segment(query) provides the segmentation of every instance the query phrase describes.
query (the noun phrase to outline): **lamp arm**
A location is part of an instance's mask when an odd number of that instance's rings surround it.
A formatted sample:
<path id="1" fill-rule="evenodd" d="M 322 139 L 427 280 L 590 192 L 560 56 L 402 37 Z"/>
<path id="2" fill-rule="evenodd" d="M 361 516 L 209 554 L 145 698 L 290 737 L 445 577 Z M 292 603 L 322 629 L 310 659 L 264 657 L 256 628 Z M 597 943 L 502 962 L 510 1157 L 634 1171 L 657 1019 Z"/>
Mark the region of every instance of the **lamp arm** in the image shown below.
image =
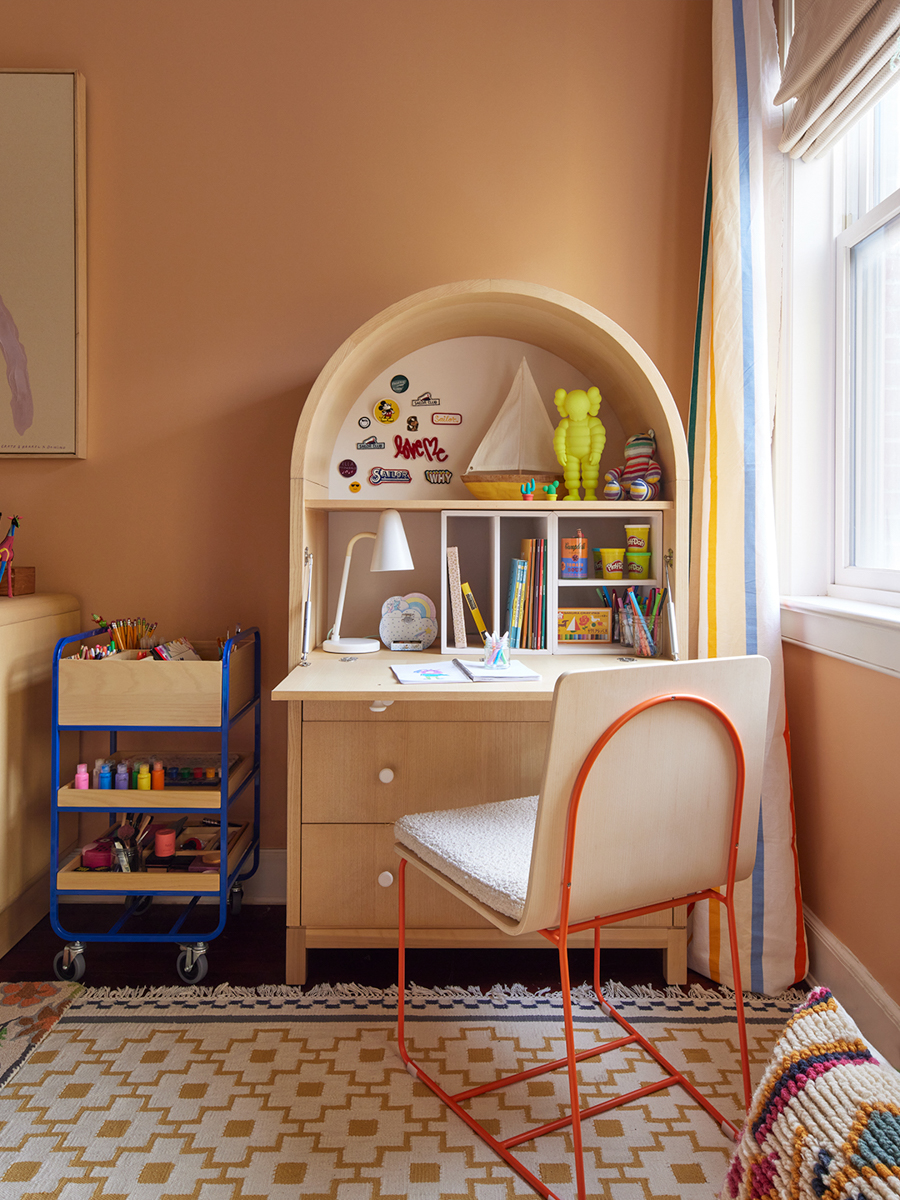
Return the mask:
<path id="1" fill-rule="evenodd" d="M 343 610 L 353 547 L 360 539 L 370 538 L 375 539 L 376 535 L 374 532 L 363 532 L 356 535 L 349 541 L 346 552 L 334 624 L 332 634 L 332 641 L 338 641 L 340 636 L 340 626 Z"/>

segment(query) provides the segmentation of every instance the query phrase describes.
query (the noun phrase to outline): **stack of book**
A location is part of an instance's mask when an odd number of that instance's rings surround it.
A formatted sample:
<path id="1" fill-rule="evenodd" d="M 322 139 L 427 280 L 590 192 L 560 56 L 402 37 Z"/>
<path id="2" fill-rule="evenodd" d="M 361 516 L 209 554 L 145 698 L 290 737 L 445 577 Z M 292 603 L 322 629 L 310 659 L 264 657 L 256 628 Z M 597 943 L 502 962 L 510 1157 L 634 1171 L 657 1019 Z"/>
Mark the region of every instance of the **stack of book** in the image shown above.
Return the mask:
<path id="1" fill-rule="evenodd" d="M 547 542 L 544 538 L 522 539 L 520 550 L 520 557 L 512 559 L 510 565 L 507 610 L 507 626 L 510 636 L 510 648 L 547 649 L 546 611 L 547 607 Z"/>

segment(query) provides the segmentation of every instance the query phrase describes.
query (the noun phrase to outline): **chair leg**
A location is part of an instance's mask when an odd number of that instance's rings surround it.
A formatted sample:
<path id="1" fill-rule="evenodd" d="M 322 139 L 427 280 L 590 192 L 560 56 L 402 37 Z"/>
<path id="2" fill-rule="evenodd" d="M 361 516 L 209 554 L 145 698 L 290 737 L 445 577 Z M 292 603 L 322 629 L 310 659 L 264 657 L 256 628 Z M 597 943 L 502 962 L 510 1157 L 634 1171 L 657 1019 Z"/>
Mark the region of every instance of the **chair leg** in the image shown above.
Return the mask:
<path id="1" fill-rule="evenodd" d="M 561 929 L 559 940 L 559 962 L 564 1014 L 564 1021 L 573 1149 L 575 1161 L 577 1194 L 578 1200 L 586 1200 L 580 1109 L 580 1099 L 578 1089 L 577 1068 L 570 980 L 567 951 L 567 939 L 565 929 Z M 595 979 L 598 973 L 596 943 L 595 937 Z"/>
<path id="2" fill-rule="evenodd" d="M 737 1023 L 743 1081 L 745 1113 L 749 1113 L 752 1097 L 749 1064 L 749 1058 L 741 977 L 740 973 L 739 950 L 733 898 L 730 892 L 722 899 L 727 912 L 729 939 L 735 997 Z"/>

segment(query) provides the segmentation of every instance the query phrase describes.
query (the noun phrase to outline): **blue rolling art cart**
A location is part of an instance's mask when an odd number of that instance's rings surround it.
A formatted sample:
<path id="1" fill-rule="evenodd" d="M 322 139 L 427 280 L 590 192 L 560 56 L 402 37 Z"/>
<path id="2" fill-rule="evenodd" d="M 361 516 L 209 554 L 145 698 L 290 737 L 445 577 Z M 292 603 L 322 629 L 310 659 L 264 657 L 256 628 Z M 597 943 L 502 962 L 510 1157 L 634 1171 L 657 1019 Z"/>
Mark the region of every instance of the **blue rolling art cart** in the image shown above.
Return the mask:
<path id="1" fill-rule="evenodd" d="M 129 650 L 100 659 L 80 658 L 81 645 L 96 642 L 104 628 L 61 638 L 54 651 L 52 686 L 52 827 L 51 921 L 54 932 L 67 943 L 54 959 L 54 971 L 59 979 L 78 980 L 84 976 L 86 945 L 91 942 L 168 942 L 177 945 L 176 972 L 185 983 L 197 983 L 207 975 L 209 943 L 224 929 L 228 914 L 240 912 L 243 883 L 259 866 L 261 673 L 259 631 L 255 627 L 239 632 L 223 644 L 193 642 L 202 661 L 163 661 Z M 157 758 L 157 787 L 116 789 L 61 777 L 61 737 L 91 730 L 108 732 L 111 769 Z M 101 860 L 108 841 L 114 846 L 110 868 L 96 866 L 96 848 L 90 856 L 91 868 L 82 861 L 82 848 L 61 844 L 61 820 L 71 813 L 108 815 L 108 828 L 99 836 Z M 122 897 L 123 905 L 111 904 L 112 924 L 104 932 L 81 932 L 64 927 L 59 902 L 76 897 Z M 150 734 L 217 734 L 213 754 L 156 753 Z M 163 932 L 141 932 L 141 917 L 155 900 L 179 900 L 177 920 Z M 201 934 L 184 931 L 187 918 L 202 899 L 217 901 L 201 907 L 219 915 L 213 928 Z M 155 833 L 162 831 L 168 853 L 173 827 L 176 833 L 175 852 L 159 858 Z M 234 818 L 235 804 L 244 796 L 243 812 L 252 787 L 253 817 Z M 127 734 L 128 753 L 119 750 L 119 734 Z M 159 761 L 165 770 L 165 786 L 159 787 Z M 66 921 L 79 906 L 66 906 Z"/>

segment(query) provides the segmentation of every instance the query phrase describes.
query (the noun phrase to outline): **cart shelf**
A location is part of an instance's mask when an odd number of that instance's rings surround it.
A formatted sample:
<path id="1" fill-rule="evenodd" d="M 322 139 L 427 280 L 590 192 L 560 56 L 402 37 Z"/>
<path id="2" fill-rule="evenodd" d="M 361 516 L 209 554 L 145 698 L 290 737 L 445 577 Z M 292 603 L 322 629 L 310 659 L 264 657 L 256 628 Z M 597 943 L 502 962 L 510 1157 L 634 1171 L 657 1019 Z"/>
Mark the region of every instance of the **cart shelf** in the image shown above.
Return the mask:
<path id="1" fill-rule="evenodd" d="M 243 881 L 255 873 L 259 863 L 260 764 L 260 634 L 254 627 L 229 638 L 220 652 L 216 643 L 193 643 L 202 661 L 164 661 L 127 652 L 96 660 L 77 658 L 77 644 L 96 638 L 98 630 L 68 636 L 57 643 L 53 665 L 53 780 L 52 861 L 58 865 L 51 882 L 51 925 L 67 943 L 53 963 L 58 978 L 81 979 L 85 969 L 86 942 L 174 942 L 178 944 L 177 972 L 184 982 L 196 983 L 206 976 L 208 943 L 223 930 L 229 910 L 233 915 L 240 911 Z M 158 790 L 79 789 L 60 778 L 60 736 L 69 731 L 101 730 L 109 732 L 109 758 L 118 760 L 118 733 L 196 732 L 218 734 L 219 784 L 203 786 L 175 783 Z M 176 852 L 176 856 L 205 856 L 213 871 L 134 869 L 130 871 L 83 871 L 80 852 L 61 857 L 59 831 L 61 814 L 108 812 L 112 823 L 108 835 L 117 829 L 114 813 L 127 811 L 148 814 L 201 814 L 216 821 L 194 830 L 213 837 L 203 850 Z M 115 897 L 123 897 L 125 908 L 105 933 L 80 933 L 63 927 L 58 902 L 78 896 Z M 125 926 L 146 911 L 155 896 L 185 899 L 181 913 L 168 932 L 148 934 Z M 183 933 L 185 918 L 200 901 L 218 898 L 216 926 L 203 934 Z M 230 739 L 238 724 L 253 719 L 253 752 L 235 756 Z M 229 820 L 230 806 L 253 786 L 253 821 Z M 223 856 L 216 847 L 227 845 Z"/>

